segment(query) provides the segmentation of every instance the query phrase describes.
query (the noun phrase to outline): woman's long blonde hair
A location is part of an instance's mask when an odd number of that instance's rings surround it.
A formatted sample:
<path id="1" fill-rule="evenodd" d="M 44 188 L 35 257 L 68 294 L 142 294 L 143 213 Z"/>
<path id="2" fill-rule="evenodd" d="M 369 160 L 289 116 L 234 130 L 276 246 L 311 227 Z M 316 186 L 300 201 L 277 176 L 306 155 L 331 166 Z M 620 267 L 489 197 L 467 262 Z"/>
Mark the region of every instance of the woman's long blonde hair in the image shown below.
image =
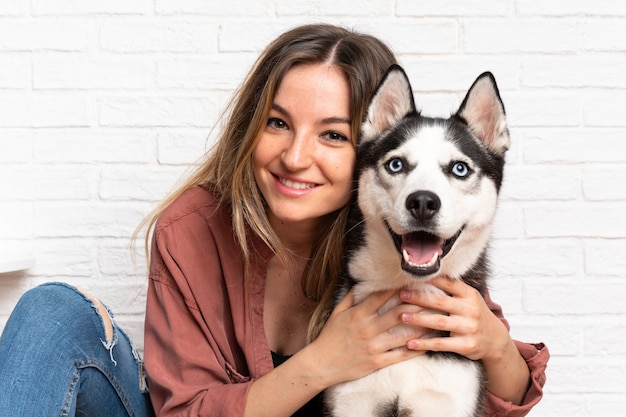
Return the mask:
<path id="1" fill-rule="evenodd" d="M 186 190 L 200 184 L 210 185 L 221 206 L 231 209 L 233 230 L 240 245 L 247 271 L 250 262 L 251 250 L 248 244 L 247 233 L 255 233 L 271 248 L 280 261 L 289 267 L 291 254 L 282 244 L 269 224 L 263 199 L 254 178 L 252 156 L 257 137 L 265 127 L 272 102 L 281 80 L 289 69 L 299 64 L 320 63 L 332 64 L 342 70 L 349 84 L 352 139 L 355 146 L 369 100 L 385 72 L 395 61 L 392 51 L 377 38 L 341 27 L 325 24 L 314 24 L 297 27 L 284 33 L 266 47 L 241 85 L 237 90 L 226 108 L 224 128 L 206 159 L 194 172 L 145 219 L 138 230 L 147 227 L 145 242 L 148 248 L 150 233 L 162 211 Z M 342 267 L 343 238 L 348 210 L 344 207 L 336 212 L 325 225 L 318 241 L 314 242 L 310 259 L 301 281 L 302 289 L 306 297 L 318 303 L 309 328 L 311 338 L 316 337 L 333 306 L 333 292 Z"/>

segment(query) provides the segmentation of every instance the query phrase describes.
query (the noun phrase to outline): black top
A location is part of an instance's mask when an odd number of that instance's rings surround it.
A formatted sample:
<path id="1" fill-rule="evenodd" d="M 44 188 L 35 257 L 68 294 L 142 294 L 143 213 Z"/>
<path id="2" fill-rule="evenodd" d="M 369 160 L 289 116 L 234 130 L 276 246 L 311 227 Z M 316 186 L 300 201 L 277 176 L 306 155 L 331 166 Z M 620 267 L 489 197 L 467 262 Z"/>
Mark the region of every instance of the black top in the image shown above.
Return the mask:
<path id="1" fill-rule="evenodd" d="M 323 394 L 319 393 L 295 413 L 291 417 L 323 417 Z M 271 351 L 274 367 L 278 366 L 285 362 L 290 356 L 282 355 Z"/>

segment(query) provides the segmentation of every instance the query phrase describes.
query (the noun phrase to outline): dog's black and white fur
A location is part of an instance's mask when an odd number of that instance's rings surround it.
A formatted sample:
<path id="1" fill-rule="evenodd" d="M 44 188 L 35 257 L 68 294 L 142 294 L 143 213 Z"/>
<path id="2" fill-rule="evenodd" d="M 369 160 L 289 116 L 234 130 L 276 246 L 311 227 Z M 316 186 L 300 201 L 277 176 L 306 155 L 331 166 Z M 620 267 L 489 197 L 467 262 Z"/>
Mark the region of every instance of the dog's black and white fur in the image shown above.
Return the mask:
<path id="1" fill-rule="evenodd" d="M 456 113 L 448 118 L 423 117 L 416 109 L 409 80 L 400 66 L 392 66 L 387 73 L 369 105 L 358 148 L 355 181 L 358 191 L 352 210 L 346 244 L 346 264 L 337 299 L 341 299 L 353 286 L 357 303 L 373 292 L 390 289 L 409 288 L 432 292 L 441 291 L 429 284 L 429 280 L 440 275 L 463 280 L 484 293 L 488 273 L 486 251 L 503 175 L 504 155 L 510 143 L 504 108 L 493 75 L 487 72 L 477 78 Z M 484 392 L 483 370 L 481 364 L 456 354 L 432 352 L 379 370 L 360 379 L 331 387 L 325 393 L 328 410 L 333 417 L 403 416 L 436 417 L 481 417 Z M 400 303 L 396 296 L 381 309 L 381 314 Z M 396 326 L 392 332 L 412 332 L 408 326 Z"/>

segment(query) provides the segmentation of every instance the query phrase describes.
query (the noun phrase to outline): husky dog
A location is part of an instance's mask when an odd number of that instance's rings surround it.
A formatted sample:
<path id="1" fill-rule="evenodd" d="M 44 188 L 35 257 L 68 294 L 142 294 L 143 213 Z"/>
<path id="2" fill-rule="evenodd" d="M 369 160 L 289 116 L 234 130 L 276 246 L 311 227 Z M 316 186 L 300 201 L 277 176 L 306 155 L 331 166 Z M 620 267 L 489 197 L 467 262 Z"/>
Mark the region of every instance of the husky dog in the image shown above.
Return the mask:
<path id="1" fill-rule="evenodd" d="M 339 300 L 354 286 L 356 303 L 372 293 L 383 290 L 407 288 L 431 292 L 442 291 L 429 284 L 429 280 L 440 275 L 463 280 L 484 294 L 488 272 L 486 250 L 503 175 L 504 155 L 510 143 L 504 108 L 492 73 L 481 74 L 471 87 L 457 112 L 448 118 L 423 117 L 416 109 L 409 80 L 401 67 L 394 65 L 388 71 L 370 103 L 362 129 L 355 172 L 358 193 L 353 203 L 346 243 L 346 262 L 338 293 Z M 362 378 L 329 388 L 325 395 L 328 410 L 333 417 L 415 416 L 426 417 L 481 417 L 485 390 L 482 364 L 456 354 L 431 352 L 423 355 L 382 369 Z M 380 310 L 381 314 L 399 304 L 399 299 L 395 296 Z M 410 326 L 399 325 L 390 330 L 396 332 L 411 332 Z"/>

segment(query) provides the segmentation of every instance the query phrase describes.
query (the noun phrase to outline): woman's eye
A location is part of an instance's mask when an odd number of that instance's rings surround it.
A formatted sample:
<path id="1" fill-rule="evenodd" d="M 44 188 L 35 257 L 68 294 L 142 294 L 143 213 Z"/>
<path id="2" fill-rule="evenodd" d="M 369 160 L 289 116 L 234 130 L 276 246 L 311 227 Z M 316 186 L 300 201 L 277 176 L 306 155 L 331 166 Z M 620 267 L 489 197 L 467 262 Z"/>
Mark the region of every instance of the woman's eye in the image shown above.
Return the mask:
<path id="1" fill-rule="evenodd" d="M 338 132 L 332 131 L 324 134 L 323 136 L 327 138 L 328 140 L 340 142 L 346 141 L 350 140 L 346 136 Z"/>
<path id="2" fill-rule="evenodd" d="M 267 126 L 274 129 L 280 130 L 285 129 L 287 128 L 287 124 L 282 120 L 278 118 L 269 118 L 267 122 Z"/>
<path id="3" fill-rule="evenodd" d="M 456 177 L 463 178 L 467 177 L 470 173 L 470 169 L 468 165 L 464 162 L 462 162 L 458 161 L 453 164 L 452 169 L 452 174 L 456 176 Z"/>
<path id="4" fill-rule="evenodd" d="M 398 158 L 393 158 L 387 162 L 386 167 L 389 172 L 393 174 L 399 173 L 403 170 L 404 166 L 402 159 Z"/>

